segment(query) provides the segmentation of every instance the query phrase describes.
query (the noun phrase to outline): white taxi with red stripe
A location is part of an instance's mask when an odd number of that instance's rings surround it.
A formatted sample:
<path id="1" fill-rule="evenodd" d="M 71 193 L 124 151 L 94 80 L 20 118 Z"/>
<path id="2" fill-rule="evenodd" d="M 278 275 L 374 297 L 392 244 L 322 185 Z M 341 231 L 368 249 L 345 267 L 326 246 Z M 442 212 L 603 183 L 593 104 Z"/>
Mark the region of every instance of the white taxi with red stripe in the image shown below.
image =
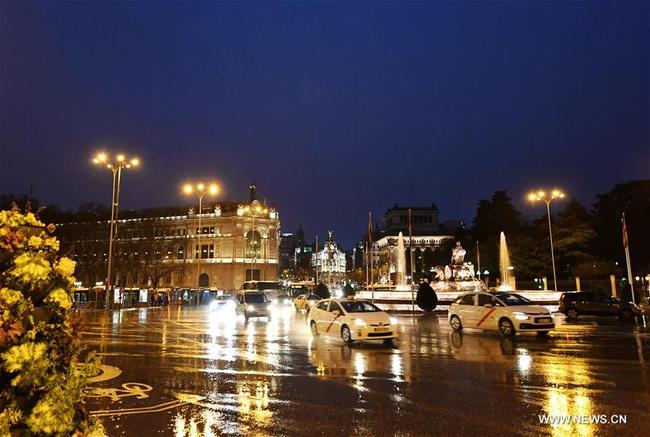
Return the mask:
<path id="1" fill-rule="evenodd" d="M 308 322 L 313 336 L 321 334 L 339 336 L 347 343 L 360 340 L 383 340 L 385 344 L 391 343 L 393 339 L 398 337 L 397 320 L 370 302 L 358 299 L 336 299 L 332 298 L 319 301 L 309 310 Z"/>
<path id="2" fill-rule="evenodd" d="M 451 327 L 458 332 L 464 328 L 475 328 L 487 330 L 498 330 L 506 337 L 512 336 L 519 332 L 533 331 L 540 335 L 547 335 L 550 330 L 555 329 L 554 318 L 548 309 L 542 306 L 534 304 L 523 296 L 510 292 L 487 293 L 483 292 L 473 292 L 462 295 L 451 304 L 448 313 L 448 319 Z"/>

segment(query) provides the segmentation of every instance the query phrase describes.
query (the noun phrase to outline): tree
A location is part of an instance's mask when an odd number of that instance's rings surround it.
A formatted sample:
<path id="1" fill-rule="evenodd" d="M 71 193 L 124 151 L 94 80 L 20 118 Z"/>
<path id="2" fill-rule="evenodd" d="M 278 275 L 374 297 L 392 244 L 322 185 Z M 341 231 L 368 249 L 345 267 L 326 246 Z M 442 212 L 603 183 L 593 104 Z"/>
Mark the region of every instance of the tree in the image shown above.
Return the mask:
<path id="1" fill-rule="evenodd" d="M 592 261 L 594 258 L 590 251 L 590 247 L 596 235 L 592 225 L 593 219 L 583 204 L 573 198 L 565 207 L 564 209 L 557 214 L 553 224 L 553 233 L 558 269 L 563 272 L 568 274 L 572 273 L 573 266 Z"/>
<path id="2" fill-rule="evenodd" d="M 174 263 L 174 241 L 157 234 L 157 228 L 146 222 L 135 221 L 123 228 L 120 232 L 134 238 L 127 238 L 117 244 L 116 263 L 119 268 L 121 285 L 125 286 L 127 274 L 130 273 L 134 279 L 131 284 L 138 286 L 149 286 L 149 280 L 154 288 L 159 287 L 162 278 L 167 277 L 175 271 L 180 271 L 181 267 Z"/>
<path id="3" fill-rule="evenodd" d="M 56 234 L 61 241 L 62 252 L 68 254 L 77 264 L 76 274 L 78 279 L 87 286 L 93 286 L 98 281 L 106 280 L 108 252 L 108 224 L 103 222 L 93 221 L 81 221 L 77 222 L 73 218 L 70 224 L 63 223 L 57 227 Z"/>
<path id="4" fill-rule="evenodd" d="M 481 264 L 481 269 L 490 271 L 493 275 L 499 273 L 499 239 L 502 231 L 506 234 L 509 243 L 516 241 L 524 232 L 524 223 L 522 215 L 512 204 L 510 199 L 505 191 L 495 191 L 490 200 L 481 199 L 477 206 L 476 214 L 473 220 L 472 234 L 475 241 L 479 241 L 480 246 Z"/>
<path id="5" fill-rule="evenodd" d="M 621 216 L 625 211 L 630 245 L 631 259 L 634 270 L 646 272 L 650 269 L 650 226 L 648 226 L 648 211 L 650 211 L 650 179 L 644 180 L 635 180 L 616 185 L 613 189 L 606 193 L 598 194 L 594 206 L 594 226 L 597 236 L 594 246 L 595 252 L 601 259 L 624 263 L 624 252 L 622 238 Z"/>

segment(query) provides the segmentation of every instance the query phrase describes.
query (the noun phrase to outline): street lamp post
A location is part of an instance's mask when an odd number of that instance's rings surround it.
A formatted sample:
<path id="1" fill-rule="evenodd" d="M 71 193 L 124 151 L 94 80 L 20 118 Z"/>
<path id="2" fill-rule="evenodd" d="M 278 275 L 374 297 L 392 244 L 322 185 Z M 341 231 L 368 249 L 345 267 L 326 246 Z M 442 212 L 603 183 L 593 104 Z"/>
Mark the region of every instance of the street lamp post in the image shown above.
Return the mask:
<path id="1" fill-rule="evenodd" d="M 127 159 L 123 154 L 118 154 L 113 161 L 105 152 L 99 152 L 93 159 L 94 165 L 105 165 L 112 173 L 112 189 L 111 212 L 109 240 L 108 262 L 105 289 L 106 310 L 110 309 L 110 292 L 113 287 L 112 281 L 113 259 L 113 247 L 117 232 L 117 223 L 118 217 L 122 169 L 136 167 L 140 165 L 140 160 L 136 158 Z M 99 304 L 96 299 L 96 306 Z"/>
<path id="2" fill-rule="evenodd" d="M 264 259 L 261 254 L 263 245 L 261 234 L 256 230 L 255 220 L 258 216 L 262 218 L 268 217 L 269 211 L 267 207 L 263 207 L 258 204 L 253 207 L 251 205 L 247 205 L 243 210 L 243 214 L 250 217 L 252 221 L 252 228 L 250 232 L 251 239 L 250 250 L 249 250 L 247 241 L 244 256 L 245 264 L 247 258 L 250 256 L 252 260 L 251 269 L 245 268 L 251 271 L 250 280 L 255 280 L 255 273 L 257 265 L 258 253 L 261 259 Z M 261 271 L 257 280 L 262 280 Z M 260 236 L 260 242 L 257 241 L 256 234 Z M 249 280 L 247 276 L 245 280 Z"/>
<path id="3" fill-rule="evenodd" d="M 554 284 L 554 291 L 558 291 L 557 285 L 556 270 L 554 252 L 550 206 L 554 200 L 564 198 L 565 194 L 557 189 L 553 189 L 550 194 L 542 190 L 535 192 L 531 192 L 528 196 L 528 200 L 534 203 L 542 200 L 546 204 L 550 244 L 552 261 L 552 265 Z"/>
<path id="4" fill-rule="evenodd" d="M 197 242 L 198 256 L 196 257 L 197 267 L 197 291 L 200 286 L 200 261 L 202 257 L 201 237 L 202 233 L 202 225 L 201 221 L 202 209 L 202 199 L 207 194 L 215 195 L 219 192 L 219 187 L 213 183 L 206 187 L 206 185 L 202 183 L 197 183 L 196 185 L 186 184 L 182 187 L 185 194 L 193 194 L 197 195 L 199 203 L 199 208 L 197 212 L 198 220 L 198 229 Z"/>

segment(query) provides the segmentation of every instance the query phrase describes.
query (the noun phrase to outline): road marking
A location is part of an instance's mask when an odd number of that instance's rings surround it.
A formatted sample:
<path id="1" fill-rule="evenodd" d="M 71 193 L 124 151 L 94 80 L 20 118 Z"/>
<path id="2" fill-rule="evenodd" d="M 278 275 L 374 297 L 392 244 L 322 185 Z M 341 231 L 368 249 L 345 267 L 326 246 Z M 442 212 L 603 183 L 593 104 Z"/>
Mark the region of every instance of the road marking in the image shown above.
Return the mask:
<path id="1" fill-rule="evenodd" d="M 186 403 L 185 401 L 177 399 L 169 402 L 145 407 L 111 410 L 99 410 L 91 411 L 89 414 L 96 417 L 111 416 L 153 413 L 160 412 L 174 408 L 176 408 Z"/>
<path id="2" fill-rule="evenodd" d="M 123 372 L 118 368 L 113 366 L 105 365 L 99 365 L 100 369 L 102 372 L 98 375 L 93 377 L 88 380 L 88 383 L 93 383 L 100 382 L 112 379 L 117 377 Z"/>
<path id="3" fill-rule="evenodd" d="M 86 389 L 84 394 L 87 397 L 97 398 L 106 397 L 110 398 L 113 402 L 121 400 L 121 398 L 134 396 L 138 399 L 144 399 L 150 397 L 146 392 L 152 391 L 153 387 L 146 384 L 130 382 L 122 384 L 122 388 L 114 388 L 92 387 Z"/>

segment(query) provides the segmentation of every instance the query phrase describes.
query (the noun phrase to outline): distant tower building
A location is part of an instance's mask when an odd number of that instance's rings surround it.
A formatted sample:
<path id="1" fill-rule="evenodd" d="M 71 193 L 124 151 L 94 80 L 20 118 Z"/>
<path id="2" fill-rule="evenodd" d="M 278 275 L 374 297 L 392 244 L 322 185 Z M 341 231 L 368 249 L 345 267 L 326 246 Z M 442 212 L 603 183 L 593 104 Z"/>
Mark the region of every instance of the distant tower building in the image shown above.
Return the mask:
<path id="1" fill-rule="evenodd" d="M 341 280 L 345 278 L 346 270 L 346 257 L 345 252 L 340 249 L 334 240 L 332 231 L 328 231 L 328 239 L 325 243 L 322 249 L 312 255 L 312 265 L 315 269 L 317 267 L 323 278 L 329 278 L 332 282 Z"/>

